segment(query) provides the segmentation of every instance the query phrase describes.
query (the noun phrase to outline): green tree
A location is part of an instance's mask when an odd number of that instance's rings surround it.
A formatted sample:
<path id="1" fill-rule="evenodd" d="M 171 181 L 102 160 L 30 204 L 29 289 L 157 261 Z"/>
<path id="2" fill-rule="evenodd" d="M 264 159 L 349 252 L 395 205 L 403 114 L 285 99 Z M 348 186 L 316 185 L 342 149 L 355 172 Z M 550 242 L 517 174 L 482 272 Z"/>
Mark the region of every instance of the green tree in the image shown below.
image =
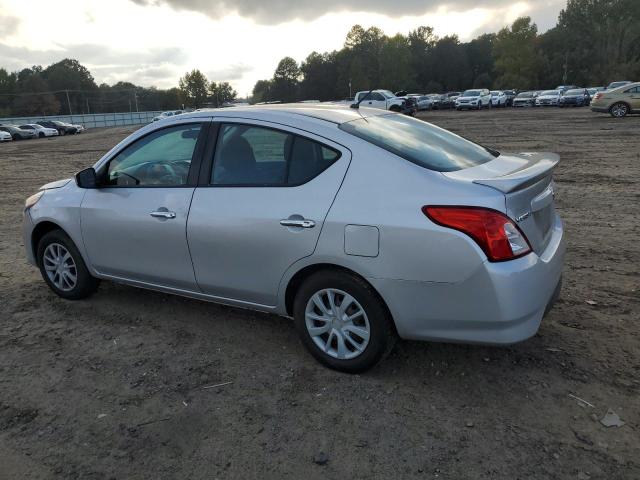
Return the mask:
<path id="1" fill-rule="evenodd" d="M 252 97 L 251 101 L 254 103 L 258 103 L 270 101 L 273 99 L 271 95 L 271 91 L 273 82 L 270 80 L 258 80 L 255 85 L 252 92 Z"/>
<path id="2" fill-rule="evenodd" d="M 212 101 L 218 108 L 225 103 L 234 101 L 237 97 L 237 93 L 228 82 L 221 82 L 219 83 L 213 82 L 209 85 L 209 91 Z"/>
<path id="3" fill-rule="evenodd" d="M 300 69 L 296 61 L 290 57 L 285 57 L 279 62 L 274 74 L 271 89 L 271 94 L 275 100 L 279 100 L 283 102 L 290 102 L 298 99 L 298 86 L 300 81 L 301 73 Z"/>
<path id="4" fill-rule="evenodd" d="M 408 38 L 400 34 L 398 34 L 393 37 L 387 39 L 384 43 L 380 53 L 380 84 L 386 88 L 396 91 L 401 90 L 414 90 L 417 88 L 416 81 L 416 74 L 412 67 L 412 57 Z"/>
<path id="5" fill-rule="evenodd" d="M 505 27 L 497 33 L 493 46 L 493 51 L 495 59 L 495 67 L 497 75 L 496 86 L 500 88 L 507 88 L 528 89 L 533 88 L 538 84 L 537 77 L 540 64 L 536 47 L 537 37 L 537 26 L 531 22 L 531 17 L 520 17 L 509 27 Z"/>
<path id="6" fill-rule="evenodd" d="M 201 71 L 195 69 L 190 72 L 187 72 L 179 81 L 179 87 L 184 97 L 187 104 L 195 108 L 198 108 L 204 104 L 208 96 L 208 81 L 205 76 Z"/>

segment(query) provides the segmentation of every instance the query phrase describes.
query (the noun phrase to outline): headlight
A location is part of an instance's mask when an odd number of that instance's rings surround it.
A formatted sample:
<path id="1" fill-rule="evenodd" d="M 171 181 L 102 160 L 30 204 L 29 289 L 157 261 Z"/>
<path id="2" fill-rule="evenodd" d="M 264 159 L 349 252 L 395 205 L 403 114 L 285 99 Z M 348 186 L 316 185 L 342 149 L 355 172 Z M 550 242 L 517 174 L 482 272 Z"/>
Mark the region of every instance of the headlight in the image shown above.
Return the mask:
<path id="1" fill-rule="evenodd" d="M 43 195 L 44 194 L 44 190 L 42 190 L 33 195 L 26 199 L 25 204 L 25 209 L 29 209 L 35 205 Z"/>

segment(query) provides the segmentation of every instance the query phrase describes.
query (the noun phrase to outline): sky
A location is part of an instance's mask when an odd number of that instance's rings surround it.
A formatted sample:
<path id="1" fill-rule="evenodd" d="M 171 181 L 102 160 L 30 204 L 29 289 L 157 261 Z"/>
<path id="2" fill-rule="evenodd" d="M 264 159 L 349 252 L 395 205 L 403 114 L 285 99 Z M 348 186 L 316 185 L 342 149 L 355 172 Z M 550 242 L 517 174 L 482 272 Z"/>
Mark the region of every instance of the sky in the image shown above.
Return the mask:
<path id="1" fill-rule="evenodd" d="M 98 83 L 128 81 L 138 85 L 165 88 L 177 86 L 179 76 L 197 67 L 212 81 L 229 81 L 242 97 L 249 94 L 257 80 L 271 78 L 278 62 L 283 56 L 291 56 L 300 62 L 312 51 L 322 52 L 340 49 L 350 28 L 355 24 L 380 27 L 386 34 L 405 33 L 421 25 L 432 26 L 438 36 L 457 34 L 463 42 L 486 32 L 494 32 L 523 15 L 531 16 L 542 32 L 555 25 L 559 12 L 567 4 L 565 0 L 221 0 L 5 0 L 0 0 L 0 66 L 11 71 L 38 64 L 45 66 L 65 58 L 75 58 L 89 69 Z"/>

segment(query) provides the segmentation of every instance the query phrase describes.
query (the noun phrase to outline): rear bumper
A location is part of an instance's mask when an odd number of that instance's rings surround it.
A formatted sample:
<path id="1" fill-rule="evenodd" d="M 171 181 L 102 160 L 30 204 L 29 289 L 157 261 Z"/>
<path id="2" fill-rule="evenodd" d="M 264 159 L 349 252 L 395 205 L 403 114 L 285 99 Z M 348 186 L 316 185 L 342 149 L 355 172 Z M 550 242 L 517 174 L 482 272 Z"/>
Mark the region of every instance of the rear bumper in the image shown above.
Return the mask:
<path id="1" fill-rule="evenodd" d="M 486 344 L 513 344 L 531 337 L 536 333 L 545 314 L 552 306 L 559 294 L 565 251 L 562 222 L 557 218 L 550 241 L 545 251 L 540 256 L 534 253 L 512 261 L 497 263 L 484 262 L 467 280 L 457 283 L 435 283 L 380 279 L 369 279 L 387 303 L 395 322 L 398 333 L 404 339 Z"/>

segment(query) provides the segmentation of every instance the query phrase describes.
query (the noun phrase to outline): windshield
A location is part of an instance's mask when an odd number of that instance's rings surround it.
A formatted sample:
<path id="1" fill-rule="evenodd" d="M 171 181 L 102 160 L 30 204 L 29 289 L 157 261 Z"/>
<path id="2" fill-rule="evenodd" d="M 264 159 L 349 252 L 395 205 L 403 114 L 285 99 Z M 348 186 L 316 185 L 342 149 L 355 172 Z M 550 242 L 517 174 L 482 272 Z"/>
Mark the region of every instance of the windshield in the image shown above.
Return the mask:
<path id="1" fill-rule="evenodd" d="M 573 96 L 580 95 L 584 94 L 584 91 L 580 89 L 571 89 L 573 90 L 569 90 L 564 94 L 567 96 Z"/>
<path id="2" fill-rule="evenodd" d="M 529 98 L 533 97 L 533 92 L 524 92 L 517 95 L 517 98 Z"/>
<path id="3" fill-rule="evenodd" d="M 501 92 L 497 91 L 491 91 L 491 95 L 493 96 L 497 96 L 501 95 Z"/>
<path id="4" fill-rule="evenodd" d="M 542 92 L 541 96 L 555 96 L 559 95 L 559 91 L 555 90 L 549 90 L 551 91 L 546 91 Z"/>
<path id="5" fill-rule="evenodd" d="M 462 95 L 464 97 L 476 97 L 480 95 L 480 91 L 476 90 L 467 90 L 469 91 L 465 91 Z"/>
<path id="6" fill-rule="evenodd" d="M 422 121 L 403 115 L 392 114 L 359 119 L 341 124 L 338 128 L 425 168 L 440 172 L 450 172 L 472 167 L 491 161 L 498 154 L 448 131 Z"/>

